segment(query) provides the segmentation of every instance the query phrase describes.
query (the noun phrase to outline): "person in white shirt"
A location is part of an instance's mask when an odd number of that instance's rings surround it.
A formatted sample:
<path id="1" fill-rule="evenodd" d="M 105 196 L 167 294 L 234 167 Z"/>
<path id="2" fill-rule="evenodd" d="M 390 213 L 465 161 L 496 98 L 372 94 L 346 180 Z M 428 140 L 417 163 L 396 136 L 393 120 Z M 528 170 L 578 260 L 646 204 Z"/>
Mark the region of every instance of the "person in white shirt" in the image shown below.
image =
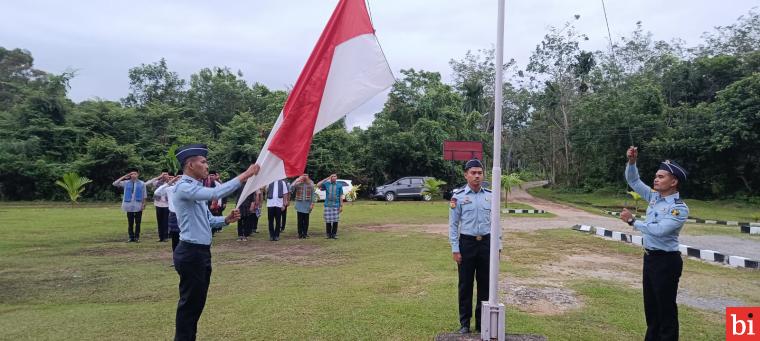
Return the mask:
<path id="1" fill-rule="evenodd" d="M 171 238 L 172 252 L 174 251 L 179 242 L 179 235 L 180 231 L 173 202 L 174 185 L 182 177 L 182 170 L 180 170 L 176 177 L 168 177 L 168 180 L 162 185 L 158 187 L 154 193 L 154 195 L 162 195 L 167 197 L 168 204 L 167 208 L 169 212 L 167 221 L 168 237 Z"/>
<path id="2" fill-rule="evenodd" d="M 166 242 L 168 239 L 168 224 L 169 210 L 168 208 L 169 204 L 166 195 L 159 195 L 154 191 L 153 200 L 156 212 L 157 228 L 159 242 Z M 173 174 L 169 173 L 168 169 L 163 169 L 160 175 L 146 182 L 145 185 L 154 189 L 156 189 L 166 183 L 168 180 L 173 178 Z"/>
<path id="3" fill-rule="evenodd" d="M 289 191 L 288 184 L 282 179 L 270 183 L 267 187 L 267 199 L 268 221 L 268 225 L 270 237 L 270 241 L 278 241 L 282 226 L 282 212 L 289 204 Z"/>

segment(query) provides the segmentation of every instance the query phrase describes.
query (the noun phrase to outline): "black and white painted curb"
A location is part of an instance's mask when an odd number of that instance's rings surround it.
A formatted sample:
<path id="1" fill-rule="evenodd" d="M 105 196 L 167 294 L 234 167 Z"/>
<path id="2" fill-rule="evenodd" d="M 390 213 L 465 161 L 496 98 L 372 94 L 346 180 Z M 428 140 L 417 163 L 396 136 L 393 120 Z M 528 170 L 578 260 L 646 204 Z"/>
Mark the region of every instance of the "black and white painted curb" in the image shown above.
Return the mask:
<path id="1" fill-rule="evenodd" d="M 743 257 L 726 255 L 716 251 L 704 249 L 698 249 L 687 245 L 679 244 L 679 250 L 682 255 L 686 256 L 723 264 L 728 264 L 728 266 L 760 269 L 760 262 Z M 641 236 L 610 230 L 606 228 L 587 225 L 574 225 L 572 229 L 579 231 L 593 234 L 602 237 L 610 238 L 617 241 L 621 241 L 637 245 L 643 247 L 643 240 Z"/>
<path id="2" fill-rule="evenodd" d="M 538 210 L 532 209 L 534 210 L 524 209 L 501 209 L 502 213 L 519 214 L 540 214 L 547 213 L 543 210 Z"/>
<path id="3" fill-rule="evenodd" d="M 688 223 L 711 224 L 718 225 L 735 226 L 739 226 L 742 233 L 756 234 L 760 234 L 760 223 L 752 222 L 725 221 L 723 220 L 708 220 L 702 219 L 690 218 L 686 220 Z M 620 212 L 609 211 L 605 211 L 606 214 L 616 216 L 620 216 Z M 640 215 L 635 215 L 636 218 L 644 219 L 647 217 Z"/>

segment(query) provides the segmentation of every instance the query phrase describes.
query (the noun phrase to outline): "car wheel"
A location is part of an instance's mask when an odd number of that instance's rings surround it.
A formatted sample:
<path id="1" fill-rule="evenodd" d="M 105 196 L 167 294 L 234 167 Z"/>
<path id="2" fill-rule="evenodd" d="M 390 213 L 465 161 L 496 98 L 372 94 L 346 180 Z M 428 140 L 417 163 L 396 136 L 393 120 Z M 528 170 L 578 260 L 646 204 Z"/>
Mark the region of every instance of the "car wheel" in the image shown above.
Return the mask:
<path id="1" fill-rule="evenodd" d="M 432 196 L 429 194 L 424 194 L 422 197 L 422 198 L 424 201 L 428 201 L 432 200 Z"/>
<path id="2" fill-rule="evenodd" d="M 385 195 L 385 200 L 388 201 L 394 201 L 395 199 L 395 193 L 391 192 L 387 192 Z"/>

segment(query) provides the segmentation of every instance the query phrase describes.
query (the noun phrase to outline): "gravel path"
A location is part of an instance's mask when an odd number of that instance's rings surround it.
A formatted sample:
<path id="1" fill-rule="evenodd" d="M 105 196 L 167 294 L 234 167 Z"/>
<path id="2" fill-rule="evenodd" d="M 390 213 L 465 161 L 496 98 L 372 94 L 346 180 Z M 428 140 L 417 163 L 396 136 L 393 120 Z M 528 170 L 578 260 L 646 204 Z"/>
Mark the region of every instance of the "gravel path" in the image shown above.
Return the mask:
<path id="1" fill-rule="evenodd" d="M 603 227 L 617 231 L 640 235 L 639 233 L 617 218 L 593 214 L 570 206 L 534 197 L 528 193 L 525 189 L 544 185 L 546 181 L 530 182 L 523 185 L 523 189 L 518 187 L 511 188 L 510 201 L 521 202 L 557 215 L 553 218 L 536 218 L 509 216 L 503 221 L 503 228 L 524 231 L 553 228 L 568 228 L 577 224 L 583 224 Z M 702 249 L 707 249 L 719 252 L 725 255 L 740 256 L 760 261 L 760 241 L 756 241 L 721 235 L 693 236 L 681 235 L 678 240 L 683 244 Z"/>

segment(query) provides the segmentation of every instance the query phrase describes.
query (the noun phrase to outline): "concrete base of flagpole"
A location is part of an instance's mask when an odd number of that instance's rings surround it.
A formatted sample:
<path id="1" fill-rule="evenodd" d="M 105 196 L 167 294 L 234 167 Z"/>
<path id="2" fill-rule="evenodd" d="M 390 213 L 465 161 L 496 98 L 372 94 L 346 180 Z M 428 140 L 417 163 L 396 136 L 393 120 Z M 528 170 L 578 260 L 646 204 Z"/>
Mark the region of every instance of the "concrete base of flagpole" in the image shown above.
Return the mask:
<path id="1" fill-rule="evenodd" d="M 481 318 L 481 340 L 493 340 L 504 341 L 506 332 L 505 321 L 505 306 L 500 303 L 492 304 L 488 301 L 481 302 L 482 309 Z"/>
<path id="2" fill-rule="evenodd" d="M 464 334 L 452 333 L 444 333 L 436 336 L 435 341 L 472 341 L 481 340 L 481 334 L 477 333 Z M 510 341 L 547 341 L 547 338 L 545 336 L 529 334 L 506 334 L 505 340 Z"/>

